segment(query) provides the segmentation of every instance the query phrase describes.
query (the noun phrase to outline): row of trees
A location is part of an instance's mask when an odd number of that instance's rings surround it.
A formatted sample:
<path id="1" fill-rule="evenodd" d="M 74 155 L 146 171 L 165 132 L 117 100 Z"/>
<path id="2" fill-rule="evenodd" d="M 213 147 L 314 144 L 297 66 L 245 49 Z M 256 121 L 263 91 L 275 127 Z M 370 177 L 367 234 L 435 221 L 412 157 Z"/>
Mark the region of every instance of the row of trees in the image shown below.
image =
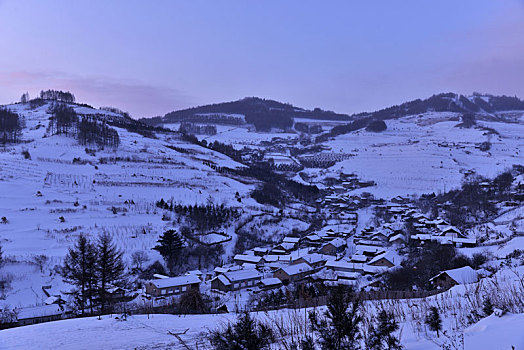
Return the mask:
<path id="1" fill-rule="evenodd" d="M 204 205 L 183 205 L 175 203 L 171 200 L 166 202 L 163 198 L 156 202 L 156 206 L 161 209 L 173 211 L 183 217 L 194 227 L 201 231 L 206 231 L 217 228 L 228 222 L 232 219 L 238 217 L 240 213 L 239 213 L 238 209 L 227 207 L 223 204 L 219 205 L 212 204 Z"/>
<path id="2" fill-rule="evenodd" d="M 89 240 L 85 235 L 81 234 L 74 246 L 70 247 L 62 265 L 60 271 L 64 281 L 76 287 L 71 293 L 74 297 L 77 306 L 82 313 L 82 315 L 89 306 L 92 314 L 96 305 L 100 305 L 100 311 L 105 312 L 111 303 L 111 299 L 109 296 L 108 289 L 124 282 L 124 274 L 125 266 L 122 257 L 122 253 L 113 242 L 111 237 L 106 233 L 102 234 L 94 241 Z"/>
<path id="3" fill-rule="evenodd" d="M 20 116 L 16 113 L 9 110 L 0 108 L 0 143 L 4 144 L 9 143 L 15 143 L 19 140 L 21 132 L 22 126 L 22 122 Z"/>
<path id="4" fill-rule="evenodd" d="M 75 136 L 81 145 L 88 145 L 95 144 L 100 147 L 106 146 L 116 148 L 120 142 L 118 132 L 107 125 L 105 121 L 101 123 L 91 117 L 85 116 L 79 117 L 75 110 L 71 107 L 62 103 L 57 103 L 50 107 L 51 117 L 51 121 L 49 127 L 50 131 L 54 134 L 61 134 Z"/>
<path id="5" fill-rule="evenodd" d="M 43 91 L 43 89 L 40 93 L 40 98 L 46 100 L 51 100 L 58 101 L 66 103 L 74 103 L 75 101 L 75 96 L 71 93 L 68 91 L 66 92 L 58 90 L 49 90 Z M 26 98 L 27 100 L 29 97 L 27 93 Z"/>

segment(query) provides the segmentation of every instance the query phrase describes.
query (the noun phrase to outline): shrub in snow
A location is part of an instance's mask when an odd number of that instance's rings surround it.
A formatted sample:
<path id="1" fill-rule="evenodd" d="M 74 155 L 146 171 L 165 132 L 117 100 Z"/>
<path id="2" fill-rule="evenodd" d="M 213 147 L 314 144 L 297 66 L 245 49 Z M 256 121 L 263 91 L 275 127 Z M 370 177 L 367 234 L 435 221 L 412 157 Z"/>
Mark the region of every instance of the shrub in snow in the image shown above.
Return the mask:
<path id="1" fill-rule="evenodd" d="M 394 334 L 399 330 L 399 324 L 395 319 L 393 313 L 385 310 L 381 310 L 378 316 L 376 325 L 370 324 L 368 332 L 368 337 L 366 340 L 366 349 L 371 350 L 380 350 L 384 349 L 393 350 L 400 350 L 403 348 L 398 337 Z"/>
<path id="2" fill-rule="evenodd" d="M 322 316 L 313 311 L 309 315 L 310 320 L 313 331 L 317 334 L 317 341 L 321 348 L 325 350 L 348 350 L 359 349 L 362 336 L 360 329 L 360 324 L 362 323 L 361 308 L 361 301 L 354 294 L 352 289 L 339 286 L 332 291 L 328 300 L 327 309 Z"/>
<path id="3" fill-rule="evenodd" d="M 437 307 L 432 306 L 434 307 L 431 307 L 429 312 L 427 316 L 426 317 L 425 322 L 428 326 L 431 331 L 435 331 L 437 333 L 437 337 L 439 337 L 439 333 L 442 329 L 442 320 L 441 320 L 439 312 L 437 308 Z"/>
<path id="4" fill-rule="evenodd" d="M 270 327 L 251 318 L 250 313 L 246 312 L 239 315 L 236 323 L 234 324 L 229 323 L 225 328 L 211 331 L 208 336 L 209 341 L 213 349 L 218 350 L 260 350 L 269 349 L 271 343 L 274 339 L 273 332 Z"/>

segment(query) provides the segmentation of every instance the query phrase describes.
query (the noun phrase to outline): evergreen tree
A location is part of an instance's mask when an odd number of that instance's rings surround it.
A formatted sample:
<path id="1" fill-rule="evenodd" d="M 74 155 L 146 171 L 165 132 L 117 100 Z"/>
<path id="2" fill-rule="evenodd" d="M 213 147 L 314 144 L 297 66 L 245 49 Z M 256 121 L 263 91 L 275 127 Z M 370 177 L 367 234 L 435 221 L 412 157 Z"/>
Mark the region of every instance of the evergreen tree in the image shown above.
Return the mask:
<path id="1" fill-rule="evenodd" d="M 360 340 L 362 336 L 360 330 L 360 326 L 362 319 L 360 314 L 361 302 L 354 294 L 352 289 L 339 286 L 331 292 L 328 300 L 327 309 L 322 318 L 314 312 L 310 312 L 309 316 L 312 328 L 318 335 L 318 342 L 321 348 L 325 350 L 354 350 L 360 348 Z"/>
<path id="2" fill-rule="evenodd" d="M 267 326 L 251 318 L 249 313 L 246 312 L 239 315 L 236 324 L 232 325 L 230 324 L 223 330 L 219 330 L 211 331 L 208 338 L 214 350 L 262 350 L 269 349 L 274 337 L 271 329 Z"/>
<path id="3" fill-rule="evenodd" d="M 125 266 L 122 257 L 122 253 L 113 242 L 111 236 L 106 233 L 102 233 L 97 240 L 97 272 L 99 284 L 97 292 L 102 312 L 104 312 L 108 303 L 107 293 L 108 287 L 112 284 L 117 283 L 123 279 L 123 274 Z"/>
<path id="4" fill-rule="evenodd" d="M 69 248 L 68 253 L 65 258 L 61 270 L 61 274 L 65 282 L 73 285 L 77 287 L 77 303 L 83 315 L 88 300 L 92 307 L 92 303 L 96 284 L 96 248 L 82 233 L 74 246 Z"/>
<path id="5" fill-rule="evenodd" d="M 366 348 L 369 350 L 400 350 L 403 348 L 400 344 L 400 340 L 394 334 L 399 328 L 398 322 L 395 319 L 393 313 L 390 313 L 385 310 L 381 310 L 378 316 L 378 324 L 375 328 L 370 324 L 369 337 L 366 342 Z"/>
<path id="6" fill-rule="evenodd" d="M 173 230 L 168 230 L 162 234 L 157 242 L 158 243 L 153 249 L 159 252 L 163 258 L 169 270 L 172 271 L 178 262 L 180 254 L 184 246 L 184 241 L 181 235 Z"/>
<path id="7" fill-rule="evenodd" d="M 487 316 L 491 315 L 494 311 L 494 306 L 489 297 L 486 297 L 483 301 L 483 306 L 482 310 L 484 315 Z"/>
<path id="8" fill-rule="evenodd" d="M 439 337 L 439 331 L 442 330 L 442 321 L 439 314 L 437 307 L 432 306 L 434 307 L 431 307 L 429 312 L 427 316 L 426 315 L 425 323 L 427 324 L 431 331 L 435 331 L 437 333 L 437 337 Z"/>

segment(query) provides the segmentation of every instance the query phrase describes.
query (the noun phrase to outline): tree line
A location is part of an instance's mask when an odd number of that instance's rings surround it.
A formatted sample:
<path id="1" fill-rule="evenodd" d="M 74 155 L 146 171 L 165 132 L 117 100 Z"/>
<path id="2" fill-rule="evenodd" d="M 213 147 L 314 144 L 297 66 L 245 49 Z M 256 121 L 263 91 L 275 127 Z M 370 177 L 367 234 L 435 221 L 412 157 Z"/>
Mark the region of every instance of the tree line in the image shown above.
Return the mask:
<path id="1" fill-rule="evenodd" d="M 68 91 L 66 92 L 58 90 L 42 90 L 40 93 L 40 98 L 44 100 L 52 100 L 67 103 L 75 103 L 75 96 L 71 93 Z M 27 100 L 28 96 L 27 94 L 26 98 Z"/>
<path id="2" fill-rule="evenodd" d="M 15 143 L 19 141 L 21 133 L 22 125 L 22 120 L 18 114 L 7 109 L 0 108 L 0 143 L 4 144 L 11 143 Z"/>
<path id="3" fill-rule="evenodd" d="M 223 204 L 219 205 L 212 204 L 204 205 L 182 205 L 177 203 L 173 203 L 174 200 L 166 201 L 162 198 L 156 202 L 156 207 L 174 212 L 187 219 L 191 225 L 201 231 L 206 231 L 217 228 L 234 218 L 236 218 L 240 215 L 238 209 L 227 207 Z"/>
<path id="4" fill-rule="evenodd" d="M 51 133 L 59 135 L 63 134 L 67 136 L 74 136 L 81 145 L 97 144 L 100 148 L 106 146 L 116 148 L 120 142 L 118 132 L 110 127 L 105 122 L 99 122 L 92 117 L 86 116 L 79 117 L 75 110 L 71 107 L 65 104 L 59 103 L 55 103 L 50 107 L 51 119 L 49 126 Z"/>

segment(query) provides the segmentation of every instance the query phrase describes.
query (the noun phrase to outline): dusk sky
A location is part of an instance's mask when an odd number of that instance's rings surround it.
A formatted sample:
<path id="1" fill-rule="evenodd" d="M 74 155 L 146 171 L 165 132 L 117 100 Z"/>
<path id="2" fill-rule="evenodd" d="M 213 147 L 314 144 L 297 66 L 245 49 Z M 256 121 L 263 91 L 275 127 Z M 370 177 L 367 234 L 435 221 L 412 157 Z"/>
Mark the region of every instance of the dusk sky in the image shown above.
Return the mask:
<path id="1" fill-rule="evenodd" d="M 269 98 L 307 108 L 319 107 L 343 113 L 370 111 L 416 98 L 424 98 L 436 93 L 449 91 L 468 94 L 475 91 L 524 97 L 524 0 L 400 1 L 194 1 L 48 1 L 0 0 L 0 104 L 16 101 L 25 90 L 33 97 L 42 89 L 65 89 L 74 93 L 78 101 L 98 106 L 111 105 L 130 112 L 135 117 L 149 117 L 192 106 L 233 100 L 248 96 Z"/>

